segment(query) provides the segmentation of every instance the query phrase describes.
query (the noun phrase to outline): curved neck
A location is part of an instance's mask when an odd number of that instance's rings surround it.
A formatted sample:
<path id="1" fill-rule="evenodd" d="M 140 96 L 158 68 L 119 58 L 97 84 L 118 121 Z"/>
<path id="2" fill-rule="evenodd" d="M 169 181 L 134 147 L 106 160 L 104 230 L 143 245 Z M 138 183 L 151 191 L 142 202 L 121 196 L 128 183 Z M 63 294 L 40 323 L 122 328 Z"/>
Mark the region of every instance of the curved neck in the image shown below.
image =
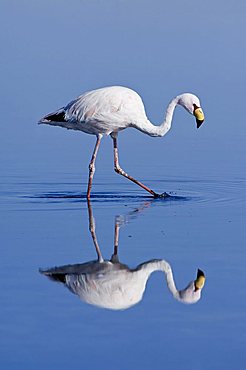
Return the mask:
<path id="1" fill-rule="evenodd" d="M 165 117 L 163 123 L 159 126 L 160 130 L 161 136 L 163 136 L 170 130 L 173 116 L 176 105 L 177 106 L 179 99 L 179 97 L 175 97 L 169 104 L 167 108 Z"/>
<path id="2" fill-rule="evenodd" d="M 145 133 L 151 136 L 157 136 L 161 137 L 163 136 L 170 130 L 173 116 L 175 108 L 177 105 L 179 101 L 179 96 L 177 96 L 170 102 L 166 110 L 166 112 L 164 120 L 162 124 L 158 126 L 153 125 L 150 121 L 148 121 L 149 125 L 142 130 Z"/>
<path id="3" fill-rule="evenodd" d="M 146 272 L 146 279 L 148 279 L 152 272 L 156 271 L 160 271 L 164 272 L 166 279 L 167 285 L 169 290 L 175 299 L 179 300 L 179 292 L 176 287 L 174 280 L 172 271 L 171 267 L 167 261 L 163 260 L 154 260 L 147 262 L 139 266 L 138 269 L 142 269 L 140 270 Z"/>

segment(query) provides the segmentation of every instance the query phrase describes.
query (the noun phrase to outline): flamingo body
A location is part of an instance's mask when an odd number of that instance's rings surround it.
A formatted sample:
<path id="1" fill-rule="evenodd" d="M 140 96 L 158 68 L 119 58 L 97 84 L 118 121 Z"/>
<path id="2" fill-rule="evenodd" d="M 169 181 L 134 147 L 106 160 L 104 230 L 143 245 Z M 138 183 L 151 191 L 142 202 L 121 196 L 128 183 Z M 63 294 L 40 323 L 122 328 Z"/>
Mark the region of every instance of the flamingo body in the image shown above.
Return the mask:
<path id="1" fill-rule="evenodd" d="M 128 266 L 119 262 L 105 261 L 101 262 L 97 261 L 93 261 L 81 264 L 57 267 L 47 270 L 39 270 L 52 280 L 61 282 L 73 293 L 79 296 L 82 301 L 95 306 L 115 310 L 123 310 L 135 305 L 141 301 L 146 288 L 146 284 L 151 274 L 155 271 L 160 271 L 164 272 L 166 279 L 168 288 L 175 299 L 183 303 L 189 304 L 196 303 L 201 297 L 201 293 L 205 280 L 203 272 L 198 269 L 197 279 L 189 284 L 185 289 L 178 291 L 174 281 L 171 267 L 167 261 L 155 259 L 144 263 L 133 269 L 128 268 Z M 198 284 L 202 279 L 202 283 Z"/>
<path id="2" fill-rule="evenodd" d="M 62 283 L 73 293 L 79 296 L 81 300 L 89 304 L 100 307 L 115 310 L 121 310 L 126 309 L 136 304 L 141 301 L 146 287 L 146 284 L 151 274 L 156 271 L 160 271 L 164 273 L 168 289 L 174 298 L 180 302 L 190 304 L 198 302 L 201 297 L 201 292 L 205 282 L 205 275 L 199 268 L 197 271 L 197 276 L 195 280 L 188 284 L 184 290 L 177 290 L 170 264 L 163 259 L 154 259 L 140 264 L 135 268 L 130 268 L 125 264 L 121 263 L 118 256 L 119 236 L 120 227 L 126 223 L 135 215 L 136 211 L 128 213 L 125 217 L 121 216 L 115 217 L 114 240 L 114 246 L 113 253 L 110 260 L 105 260 L 102 254 L 97 240 L 95 222 L 90 201 L 88 201 L 89 228 L 97 255 L 97 260 L 90 261 L 80 264 L 67 265 L 45 269 L 40 269 L 41 273 L 54 281 Z M 137 211 L 140 212 L 148 205 L 145 203 L 144 207 L 138 208 Z"/>
<path id="3" fill-rule="evenodd" d="M 108 135 L 120 131 L 129 127 L 143 127 L 149 125 L 142 100 L 136 92 L 128 88 L 119 86 L 111 86 L 87 92 L 72 101 L 66 106 L 46 116 L 39 121 L 42 123 L 61 126 L 70 129 L 79 130 L 89 134 L 98 135 Z"/>
<path id="4" fill-rule="evenodd" d="M 151 123 L 146 116 L 144 105 L 140 96 L 134 91 L 128 88 L 120 86 L 111 86 L 102 88 L 84 93 L 64 107 L 43 117 L 39 122 L 41 124 L 47 124 L 82 131 L 88 134 L 96 135 L 97 140 L 89 167 L 89 177 L 87 193 L 87 197 L 89 200 L 95 168 L 95 162 L 102 135 L 111 135 L 114 143 L 114 163 L 116 172 L 136 183 L 155 197 L 160 197 L 155 192 L 123 171 L 119 164 L 118 157 L 118 153 L 117 138 L 118 132 L 130 127 L 135 128 L 149 136 L 158 137 L 164 136 L 170 129 L 175 107 L 179 105 L 183 106 L 188 112 L 196 117 L 197 127 L 201 125 L 204 120 L 203 112 L 200 106 L 200 102 L 197 96 L 187 93 L 176 96 L 168 105 L 163 123 L 158 126 Z"/>

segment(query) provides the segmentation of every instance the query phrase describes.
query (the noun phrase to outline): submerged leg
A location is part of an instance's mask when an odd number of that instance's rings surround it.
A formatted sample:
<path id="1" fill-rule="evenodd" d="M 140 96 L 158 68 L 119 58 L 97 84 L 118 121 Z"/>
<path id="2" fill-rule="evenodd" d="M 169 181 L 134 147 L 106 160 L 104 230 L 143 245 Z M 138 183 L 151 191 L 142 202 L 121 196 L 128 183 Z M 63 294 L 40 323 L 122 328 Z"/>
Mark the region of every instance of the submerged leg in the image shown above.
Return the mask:
<path id="1" fill-rule="evenodd" d="M 117 137 L 116 136 L 112 136 L 114 148 L 114 168 L 117 173 L 125 177 L 138 185 L 155 197 L 156 198 L 161 196 L 159 195 L 149 188 L 137 180 L 132 177 L 122 170 L 122 169 L 119 164 L 118 153 L 117 141 Z"/>
<path id="2" fill-rule="evenodd" d="M 90 201 L 88 198 L 87 203 L 88 207 L 89 221 L 89 228 L 93 241 L 96 251 L 98 259 L 99 262 L 103 262 L 104 260 L 100 250 L 96 235 L 95 228 L 95 221 L 93 215 L 91 206 Z"/>
<path id="3" fill-rule="evenodd" d="M 87 192 L 87 199 L 91 198 L 90 197 L 91 190 L 92 186 L 92 182 L 95 171 L 95 162 L 97 154 L 99 147 L 101 141 L 102 135 L 98 135 L 96 143 L 91 160 L 89 166 L 89 176 Z"/>

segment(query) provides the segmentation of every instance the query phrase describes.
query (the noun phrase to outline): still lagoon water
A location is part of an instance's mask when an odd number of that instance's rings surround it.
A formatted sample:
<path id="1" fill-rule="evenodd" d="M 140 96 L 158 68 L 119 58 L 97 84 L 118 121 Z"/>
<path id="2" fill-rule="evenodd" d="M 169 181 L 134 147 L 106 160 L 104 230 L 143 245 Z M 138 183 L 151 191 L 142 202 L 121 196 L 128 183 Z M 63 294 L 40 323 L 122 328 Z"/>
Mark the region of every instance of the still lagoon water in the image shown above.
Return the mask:
<path id="1" fill-rule="evenodd" d="M 171 192 L 172 198 L 154 200 L 127 180 L 118 182 L 115 174 L 107 179 L 99 174 L 95 183 L 89 214 L 85 196 L 81 189 L 86 187 L 86 183 L 81 184 L 79 175 L 74 173 L 66 174 L 51 174 L 46 182 L 32 179 L 30 175 L 8 175 L 2 179 L 1 202 L 1 228 L 2 246 L 1 269 L 1 324 L 0 355 L 2 368 L 9 369 L 55 368 L 90 369 L 100 368 L 107 369 L 181 369 L 241 369 L 245 360 L 246 316 L 244 238 L 245 229 L 246 177 L 221 178 L 175 177 L 153 181 L 146 180 L 152 188 Z M 206 280 L 200 299 L 197 303 L 190 305 L 175 300 L 168 288 L 163 272 L 155 272 L 149 277 L 143 297 L 128 309 L 113 310 L 89 304 L 64 285 L 64 276 L 52 281 L 42 274 L 42 270 L 67 265 L 76 265 L 95 260 L 97 256 L 92 236 L 96 237 L 101 253 L 105 259 L 110 259 L 114 251 L 114 244 L 118 244 L 118 256 L 121 263 L 133 269 L 149 260 L 162 259 L 170 263 L 178 290 L 185 288 L 188 283 L 195 280 L 198 268 L 205 272 Z M 95 234 L 91 235 L 89 228 L 90 222 L 95 228 Z M 115 243 L 115 232 L 117 228 L 119 241 Z"/>
<path id="2" fill-rule="evenodd" d="M 64 0 L 22 1 L 1 1 L 1 74 L 0 217 L 1 250 L 0 254 L 1 303 L 0 308 L 0 368 L 8 370 L 57 369 L 116 370 L 159 369 L 178 370 L 244 369 L 246 361 L 245 224 L 246 194 L 245 151 L 246 146 L 245 115 L 246 56 L 245 49 L 245 25 L 246 3 L 242 1 L 154 1 L 76 0 L 71 3 Z M 171 132 L 161 140 L 148 137 L 132 129 L 123 131 L 119 138 L 120 161 L 123 169 L 159 193 L 168 191 L 173 197 L 153 200 L 135 185 L 113 173 L 112 140 L 107 138 L 99 151 L 90 210 L 85 199 L 88 166 L 95 140 L 92 136 L 56 128 L 39 126 L 35 123 L 45 114 L 62 106 L 83 92 L 109 85 L 127 86 L 137 91 L 143 99 L 148 117 L 157 124 L 162 121 L 168 102 L 182 92 L 192 92 L 200 97 L 206 119 L 204 125 L 197 131 L 193 118 L 177 107 Z M 189 305 L 180 302 L 170 293 L 163 272 L 153 272 L 148 279 L 144 293 L 120 310 L 99 307 L 79 290 L 79 281 L 73 276 L 64 277 L 64 267 L 54 282 L 44 274 L 52 268 L 66 266 L 79 271 L 97 258 L 95 244 L 105 259 L 111 259 L 118 236 L 118 260 L 131 271 L 150 260 L 166 260 L 171 266 L 177 289 L 181 290 L 196 278 L 198 268 L 207 276 L 199 302 Z M 98 280 L 103 274 L 97 271 Z"/>

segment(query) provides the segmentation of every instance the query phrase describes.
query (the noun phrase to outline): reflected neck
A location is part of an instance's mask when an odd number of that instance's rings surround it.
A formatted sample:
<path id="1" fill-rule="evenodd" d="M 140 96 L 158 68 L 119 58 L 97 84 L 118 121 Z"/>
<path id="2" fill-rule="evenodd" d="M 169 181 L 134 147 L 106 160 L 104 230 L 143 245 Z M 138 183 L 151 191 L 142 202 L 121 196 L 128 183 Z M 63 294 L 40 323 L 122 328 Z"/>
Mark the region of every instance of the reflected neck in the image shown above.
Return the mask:
<path id="1" fill-rule="evenodd" d="M 146 281 L 152 273 L 156 271 L 160 271 L 164 272 L 166 279 L 167 285 L 169 290 L 175 299 L 179 299 L 179 292 L 176 287 L 173 276 L 172 270 L 170 265 L 167 261 L 163 260 L 152 260 L 150 261 L 145 263 L 139 266 L 140 269 L 146 273 Z"/>

